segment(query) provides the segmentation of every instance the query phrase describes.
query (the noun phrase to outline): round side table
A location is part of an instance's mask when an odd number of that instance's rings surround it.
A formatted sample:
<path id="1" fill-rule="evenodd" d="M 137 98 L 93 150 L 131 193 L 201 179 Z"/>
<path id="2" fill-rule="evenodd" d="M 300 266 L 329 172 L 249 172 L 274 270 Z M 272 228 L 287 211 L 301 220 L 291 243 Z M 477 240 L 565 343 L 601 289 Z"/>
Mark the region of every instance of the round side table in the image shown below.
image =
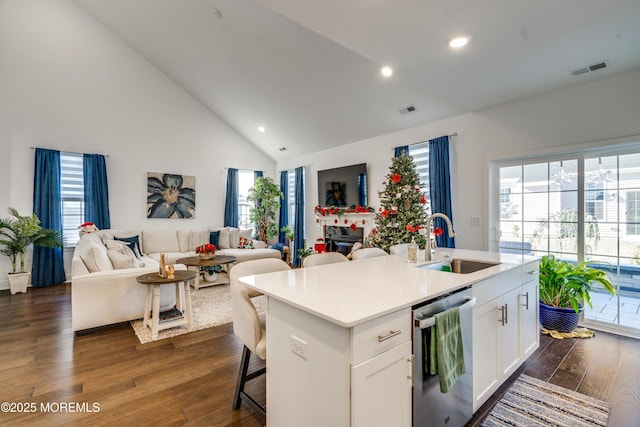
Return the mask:
<path id="1" fill-rule="evenodd" d="M 193 271 L 196 272 L 196 276 L 194 280 L 193 287 L 197 290 L 202 286 L 200 282 L 200 271 L 201 267 L 221 265 L 226 269 L 226 265 L 236 262 L 237 258 L 233 256 L 219 255 L 215 255 L 211 258 L 203 258 L 198 256 L 194 256 L 177 259 L 175 263 L 186 265 L 188 269 L 191 267 L 195 267 Z M 216 285 L 229 283 L 228 277 L 228 273 L 225 272 L 219 275 L 222 276 L 214 282 L 207 282 L 207 285 Z"/>

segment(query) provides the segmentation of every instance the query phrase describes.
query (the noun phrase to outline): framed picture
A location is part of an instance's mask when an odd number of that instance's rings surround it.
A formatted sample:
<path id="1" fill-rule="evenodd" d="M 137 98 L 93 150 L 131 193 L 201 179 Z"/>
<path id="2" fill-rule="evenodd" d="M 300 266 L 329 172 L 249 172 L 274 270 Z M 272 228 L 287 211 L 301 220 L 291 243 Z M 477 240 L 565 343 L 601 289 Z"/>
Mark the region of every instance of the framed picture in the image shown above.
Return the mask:
<path id="1" fill-rule="evenodd" d="M 164 173 L 147 172 L 147 218 L 195 218 L 195 176 L 180 175 Z"/>
<path id="2" fill-rule="evenodd" d="M 347 206 L 346 199 L 346 182 L 326 182 L 326 191 L 325 206 Z"/>

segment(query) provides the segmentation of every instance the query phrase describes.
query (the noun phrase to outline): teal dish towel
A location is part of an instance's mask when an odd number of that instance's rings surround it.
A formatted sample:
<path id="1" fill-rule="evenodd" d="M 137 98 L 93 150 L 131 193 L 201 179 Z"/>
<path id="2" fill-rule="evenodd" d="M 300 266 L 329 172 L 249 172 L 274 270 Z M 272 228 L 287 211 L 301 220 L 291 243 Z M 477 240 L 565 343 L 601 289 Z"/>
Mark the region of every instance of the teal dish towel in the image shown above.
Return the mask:
<path id="1" fill-rule="evenodd" d="M 435 315 L 435 326 L 431 328 L 430 357 L 429 369 L 431 375 L 439 375 L 440 389 L 442 393 L 448 393 L 461 375 L 465 373 L 464 355 L 463 348 L 462 334 L 461 330 L 459 308 L 455 307 Z"/>

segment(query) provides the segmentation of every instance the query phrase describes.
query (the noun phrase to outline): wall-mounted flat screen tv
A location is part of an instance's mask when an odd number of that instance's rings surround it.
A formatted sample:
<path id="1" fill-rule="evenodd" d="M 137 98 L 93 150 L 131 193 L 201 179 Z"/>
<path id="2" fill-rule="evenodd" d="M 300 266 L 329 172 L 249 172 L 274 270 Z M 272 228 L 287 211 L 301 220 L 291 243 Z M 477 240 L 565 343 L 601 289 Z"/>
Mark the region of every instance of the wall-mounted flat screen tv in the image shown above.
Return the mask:
<path id="1" fill-rule="evenodd" d="M 367 206 L 366 163 L 318 171 L 318 205 L 327 207 L 332 206 L 340 207 L 363 206 Z"/>

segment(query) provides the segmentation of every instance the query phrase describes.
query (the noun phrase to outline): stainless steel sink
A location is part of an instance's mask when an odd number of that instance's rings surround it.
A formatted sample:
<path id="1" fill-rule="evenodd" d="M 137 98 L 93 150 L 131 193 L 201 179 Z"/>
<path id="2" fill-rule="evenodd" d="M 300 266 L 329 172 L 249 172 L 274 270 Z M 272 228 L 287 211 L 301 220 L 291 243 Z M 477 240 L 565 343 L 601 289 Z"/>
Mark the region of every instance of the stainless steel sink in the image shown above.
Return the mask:
<path id="1" fill-rule="evenodd" d="M 452 260 L 451 267 L 452 273 L 463 274 L 467 274 L 495 266 L 501 264 L 497 262 L 489 262 L 483 261 L 454 258 Z M 441 270 L 442 264 L 441 260 L 438 262 L 425 264 L 418 267 L 425 268 L 435 270 Z"/>

